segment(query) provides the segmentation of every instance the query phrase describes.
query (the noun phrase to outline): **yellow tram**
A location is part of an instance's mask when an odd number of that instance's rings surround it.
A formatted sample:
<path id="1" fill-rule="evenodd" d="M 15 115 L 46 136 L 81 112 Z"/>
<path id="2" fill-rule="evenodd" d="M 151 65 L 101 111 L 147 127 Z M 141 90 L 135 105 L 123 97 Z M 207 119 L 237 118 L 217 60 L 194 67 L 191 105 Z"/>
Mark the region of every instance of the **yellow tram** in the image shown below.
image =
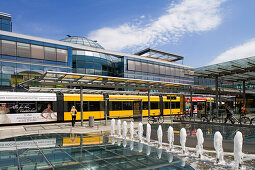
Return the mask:
<path id="1" fill-rule="evenodd" d="M 117 118 L 132 117 L 136 115 L 137 110 L 141 110 L 143 116 L 148 116 L 148 96 L 128 95 L 109 95 L 107 99 L 103 95 L 91 94 L 83 94 L 83 116 L 84 120 L 88 120 L 90 116 L 94 116 L 95 119 L 105 119 L 105 115 L 104 108 L 106 99 L 107 101 L 107 114 L 109 118 Z M 151 96 L 150 99 L 151 109 L 150 111 L 151 115 L 157 115 L 164 114 L 162 115 L 179 114 L 183 114 L 183 95 L 178 96 L 174 95 L 170 96 Z M 76 120 L 81 120 L 80 103 L 80 94 L 64 94 L 64 121 L 71 121 L 71 116 L 70 111 L 72 106 L 75 106 L 78 112 L 77 115 Z"/>

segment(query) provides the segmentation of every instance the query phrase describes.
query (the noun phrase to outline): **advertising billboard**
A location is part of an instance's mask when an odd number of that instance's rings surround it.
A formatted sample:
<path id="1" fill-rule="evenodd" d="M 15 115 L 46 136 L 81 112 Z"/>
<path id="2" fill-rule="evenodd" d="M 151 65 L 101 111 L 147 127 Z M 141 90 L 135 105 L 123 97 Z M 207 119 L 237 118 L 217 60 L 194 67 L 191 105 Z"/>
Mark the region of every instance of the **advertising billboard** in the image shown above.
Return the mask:
<path id="1" fill-rule="evenodd" d="M 56 94 L 50 94 L 38 93 L 9 93 L 3 94 L 5 93 L 0 93 L 0 124 L 24 123 L 37 122 L 57 121 L 57 111 L 56 98 Z"/>

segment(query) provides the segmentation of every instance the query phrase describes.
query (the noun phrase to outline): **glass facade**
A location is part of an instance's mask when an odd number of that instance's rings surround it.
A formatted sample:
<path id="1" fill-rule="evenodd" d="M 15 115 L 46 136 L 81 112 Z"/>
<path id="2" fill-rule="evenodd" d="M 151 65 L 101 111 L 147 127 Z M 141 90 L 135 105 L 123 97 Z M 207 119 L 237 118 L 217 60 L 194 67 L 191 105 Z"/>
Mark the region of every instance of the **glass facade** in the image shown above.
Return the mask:
<path id="1" fill-rule="evenodd" d="M 62 41 L 67 42 L 75 44 L 78 44 L 91 47 L 104 49 L 101 45 L 96 42 L 98 41 L 94 41 L 86 38 L 87 37 L 73 36 L 67 36 L 69 37 L 61 40 Z"/>
<path id="2" fill-rule="evenodd" d="M 73 50 L 73 54 L 72 59 L 73 63 L 72 68 L 73 68 L 73 72 L 77 73 L 90 74 L 101 75 L 110 76 L 114 76 L 115 71 L 113 62 L 112 61 L 111 56 L 105 54 L 94 52 L 79 50 Z"/>
<path id="3" fill-rule="evenodd" d="M 131 58 L 125 57 L 123 63 L 124 71 L 120 74 L 124 77 L 129 78 L 141 79 L 148 80 L 161 81 L 177 83 L 188 84 L 193 84 L 194 82 L 193 78 L 184 74 L 186 70 L 190 69 L 189 68 L 184 66 L 171 64 L 167 63 L 159 63 L 147 60 L 142 60 Z"/>
<path id="4" fill-rule="evenodd" d="M 41 75 L 47 71 L 72 72 L 77 73 L 121 77 L 158 81 L 188 84 L 193 84 L 193 79 L 184 74 L 185 70 L 190 69 L 182 65 L 177 65 L 166 62 L 167 63 L 156 62 L 145 59 L 147 58 L 141 59 L 133 58 L 124 56 L 119 58 L 114 57 L 106 53 L 99 52 L 103 47 L 96 42 L 83 37 L 69 37 L 62 41 L 100 49 L 98 53 L 95 48 L 93 51 L 85 50 L 74 45 L 70 45 L 66 46 L 21 38 L 2 35 L 0 35 L 0 87 L 7 86 L 5 87 L 15 86 L 22 82 Z"/>
<path id="5" fill-rule="evenodd" d="M 0 35 L 0 87 L 2 88 L 6 87 L 7 88 L 13 87 L 17 85 L 22 82 L 41 75 L 47 71 L 52 71 L 71 72 L 71 67 L 69 67 L 68 57 L 68 51 L 72 51 L 72 49 L 68 47 L 56 45 L 57 44 L 51 44 L 35 41 L 23 39 Z"/>
<path id="6" fill-rule="evenodd" d="M 12 27 L 11 16 L 9 14 L 1 13 L 0 11 L 0 30 L 7 31 L 11 32 L 12 31 Z"/>

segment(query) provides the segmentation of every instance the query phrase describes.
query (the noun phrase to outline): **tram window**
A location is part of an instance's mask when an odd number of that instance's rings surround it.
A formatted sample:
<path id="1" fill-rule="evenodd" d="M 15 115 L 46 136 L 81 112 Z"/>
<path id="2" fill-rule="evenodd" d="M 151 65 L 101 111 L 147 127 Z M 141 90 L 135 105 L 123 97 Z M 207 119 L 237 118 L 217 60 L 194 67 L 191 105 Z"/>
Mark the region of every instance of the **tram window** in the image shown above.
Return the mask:
<path id="1" fill-rule="evenodd" d="M 171 102 L 171 109 L 176 109 L 176 102 Z"/>
<path id="2" fill-rule="evenodd" d="M 103 102 L 95 101 L 89 101 L 89 111 L 103 111 L 104 110 L 103 107 Z"/>
<path id="3" fill-rule="evenodd" d="M 88 111 L 89 110 L 89 106 L 87 105 L 89 105 L 88 102 L 89 101 L 83 101 L 83 111 Z M 80 106 L 79 109 L 80 111 Z"/>
<path id="4" fill-rule="evenodd" d="M 123 110 L 132 110 L 133 109 L 132 106 L 133 102 L 131 101 L 124 101 L 123 104 Z"/>
<path id="5" fill-rule="evenodd" d="M 72 108 L 72 106 L 76 106 L 75 107 L 78 112 L 80 112 L 80 101 L 67 101 L 69 102 L 64 102 L 64 105 L 67 105 L 67 107 L 63 107 L 66 109 L 63 111 L 67 112 L 70 112 Z M 83 111 L 88 111 L 88 101 L 83 101 Z"/>
<path id="6" fill-rule="evenodd" d="M 170 108 L 169 105 L 170 107 L 170 102 L 164 102 L 164 109 L 170 109 Z"/>
<path id="7" fill-rule="evenodd" d="M 180 109 L 180 103 L 178 102 L 176 102 L 176 109 Z"/>
<path id="8" fill-rule="evenodd" d="M 122 102 L 118 101 L 109 102 L 111 103 L 111 109 L 110 110 L 114 111 L 118 110 L 122 110 Z"/>
<path id="9" fill-rule="evenodd" d="M 148 110 L 148 102 L 143 102 L 143 110 Z"/>
<path id="10" fill-rule="evenodd" d="M 159 109 L 159 102 L 151 102 L 151 109 Z"/>

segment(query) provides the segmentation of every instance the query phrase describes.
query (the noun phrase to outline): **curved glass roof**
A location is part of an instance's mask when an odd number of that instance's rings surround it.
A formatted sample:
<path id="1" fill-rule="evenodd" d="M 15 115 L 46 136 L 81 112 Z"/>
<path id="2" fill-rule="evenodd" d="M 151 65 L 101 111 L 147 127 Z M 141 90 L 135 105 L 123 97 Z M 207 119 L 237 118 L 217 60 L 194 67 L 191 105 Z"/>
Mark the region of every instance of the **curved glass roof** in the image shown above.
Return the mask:
<path id="1" fill-rule="evenodd" d="M 89 39 L 85 37 L 77 36 L 70 36 L 70 37 L 60 40 L 61 41 L 72 43 L 77 44 L 83 45 L 91 47 L 104 49 L 101 45 L 96 42 L 98 41 L 94 41 Z"/>

